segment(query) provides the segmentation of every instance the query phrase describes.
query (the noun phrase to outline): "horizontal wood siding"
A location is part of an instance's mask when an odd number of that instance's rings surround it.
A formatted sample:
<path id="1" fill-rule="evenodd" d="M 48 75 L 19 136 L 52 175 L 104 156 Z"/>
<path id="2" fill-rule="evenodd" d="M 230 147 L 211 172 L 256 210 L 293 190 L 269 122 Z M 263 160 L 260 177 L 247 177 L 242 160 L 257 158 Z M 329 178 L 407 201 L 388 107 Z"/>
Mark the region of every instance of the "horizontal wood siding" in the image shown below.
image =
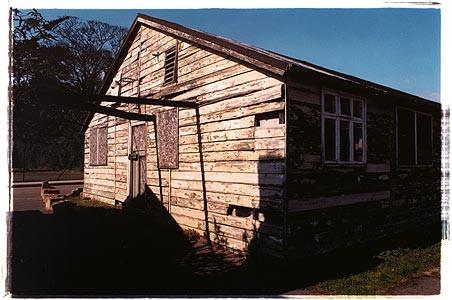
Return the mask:
<path id="1" fill-rule="evenodd" d="M 205 234 L 204 194 L 207 200 L 208 222 L 211 240 L 243 251 L 252 243 L 258 242 L 265 251 L 279 253 L 282 246 L 282 225 L 280 221 L 283 211 L 283 187 L 285 180 L 285 124 L 279 124 L 269 127 L 255 126 L 255 115 L 267 112 L 284 110 L 285 105 L 282 95 L 282 82 L 244 66 L 229 58 L 212 53 L 145 27 L 141 27 L 114 79 L 132 78 L 131 82 L 122 86 L 121 94 L 125 96 L 147 96 L 155 98 L 165 97 L 169 99 L 196 101 L 201 104 L 198 116 L 195 109 L 179 108 L 179 168 L 171 170 L 157 168 L 155 128 L 153 123 L 147 123 L 147 184 L 156 197 L 161 200 L 172 216 L 182 227 L 196 230 Z M 104 201 L 124 200 L 127 196 L 128 156 L 128 122 L 118 124 L 119 118 L 101 116 L 96 114 L 89 127 L 108 121 L 108 166 L 89 166 L 89 129 L 85 137 L 85 196 Z M 178 44 L 178 83 L 164 85 L 164 51 Z M 170 108 L 150 105 L 121 105 L 118 109 L 153 114 Z M 255 212 L 249 216 L 241 217 L 230 210 L 236 207 L 249 208 Z M 117 89 L 110 88 L 108 94 L 117 95 Z"/>
<path id="2" fill-rule="evenodd" d="M 435 112 L 433 118 L 433 136 L 434 160 L 433 167 L 417 168 L 398 168 L 396 162 L 396 125 L 395 110 L 398 100 L 357 94 L 366 100 L 367 108 L 367 163 L 353 166 L 337 165 L 327 165 L 322 162 L 321 127 L 321 86 L 312 83 L 288 82 L 288 112 L 287 131 L 288 141 L 287 186 L 288 208 L 288 230 L 291 234 L 288 241 L 288 248 L 293 255 L 308 255 L 314 252 L 324 252 L 337 247 L 344 246 L 400 231 L 410 226 L 417 226 L 430 222 L 439 222 L 440 200 L 440 126 L 439 111 Z"/>

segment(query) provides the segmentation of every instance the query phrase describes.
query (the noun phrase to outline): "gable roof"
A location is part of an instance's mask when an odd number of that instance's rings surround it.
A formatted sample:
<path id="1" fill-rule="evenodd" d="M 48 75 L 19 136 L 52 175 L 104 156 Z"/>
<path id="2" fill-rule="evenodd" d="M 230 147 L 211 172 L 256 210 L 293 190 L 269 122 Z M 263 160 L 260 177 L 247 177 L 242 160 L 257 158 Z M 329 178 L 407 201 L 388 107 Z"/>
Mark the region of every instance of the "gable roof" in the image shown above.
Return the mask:
<path id="1" fill-rule="evenodd" d="M 140 25 L 148 27 L 171 36 L 177 39 L 191 43 L 217 53 L 229 56 L 238 60 L 259 70 L 266 71 L 282 78 L 296 78 L 300 76 L 309 77 L 308 75 L 328 80 L 332 80 L 350 87 L 360 88 L 368 91 L 374 94 L 379 94 L 391 96 L 417 103 L 432 106 L 439 107 L 441 104 L 385 86 L 332 70 L 301 60 L 233 40 L 197 30 L 185 27 L 175 23 L 138 13 L 115 59 L 112 63 L 103 83 L 98 92 L 101 95 L 106 93 L 129 48 Z M 88 124 L 91 119 L 93 114 L 90 115 L 87 120 Z M 84 125 L 84 130 L 88 127 Z"/>

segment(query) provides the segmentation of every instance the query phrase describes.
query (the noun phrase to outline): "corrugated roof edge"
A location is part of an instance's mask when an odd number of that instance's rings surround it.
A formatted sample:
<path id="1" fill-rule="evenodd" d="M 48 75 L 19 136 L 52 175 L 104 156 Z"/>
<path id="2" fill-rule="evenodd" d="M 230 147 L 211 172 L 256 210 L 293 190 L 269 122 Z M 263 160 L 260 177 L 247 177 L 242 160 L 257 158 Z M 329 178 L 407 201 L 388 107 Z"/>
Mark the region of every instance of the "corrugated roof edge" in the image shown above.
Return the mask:
<path id="1" fill-rule="evenodd" d="M 225 54 L 234 56 L 239 59 L 251 58 L 245 62 L 254 65 L 260 69 L 264 68 L 269 72 L 285 76 L 297 76 L 298 71 L 305 72 L 312 72 L 324 77 L 329 77 L 362 87 L 389 94 L 392 96 L 411 100 L 418 103 L 441 107 L 439 103 L 395 89 L 356 77 L 335 71 L 304 61 L 271 51 L 249 45 L 230 39 L 193 29 L 185 27 L 179 24 L 149 16 L 144 14 L 138 13 L 115 59 L 111 64 L 108 72 L 104 79 L 103 83 L 98 90 L 98 94 L 104 94 L 111 82 L 115 73 L 119 67 L 120 63 L 127 52 L 125 52 L 133 40 L 133 34 L 138 27 L 138 23 L 152 27 L 155 29 L 177 37 L 212 49 L 216 51 L 225 52 Z M 85 121 L 82 131 L 86 130 L 94 114 L 91 112 Z M 219 46 L 217 49 L 215 45 Z M 233 52 L 226 52 L 230 50 Z"/>

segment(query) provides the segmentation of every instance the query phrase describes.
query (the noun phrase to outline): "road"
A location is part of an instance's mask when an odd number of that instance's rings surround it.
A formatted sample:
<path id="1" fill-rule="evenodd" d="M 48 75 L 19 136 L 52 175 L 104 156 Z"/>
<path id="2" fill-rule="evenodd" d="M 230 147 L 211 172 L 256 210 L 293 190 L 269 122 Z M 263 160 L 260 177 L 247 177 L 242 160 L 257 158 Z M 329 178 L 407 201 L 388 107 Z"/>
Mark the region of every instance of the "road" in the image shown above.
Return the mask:
<path id="1" fill-rule="evenodd" d="M 35 210 L 44 211 L 44 205 L 41 199 L 40 194 L 40 186 L 35 186 L 31 187 L 16 187 L 12 188 L 12 200 L 13 204 L 12 207 L 12 211 L 30 211 Z M 55 188 L 59 189 L 61 194 L 65 194 L 79 187 L 82 187 L 82 184 L 73 184 L 69 185 L 59 185 Z"/>

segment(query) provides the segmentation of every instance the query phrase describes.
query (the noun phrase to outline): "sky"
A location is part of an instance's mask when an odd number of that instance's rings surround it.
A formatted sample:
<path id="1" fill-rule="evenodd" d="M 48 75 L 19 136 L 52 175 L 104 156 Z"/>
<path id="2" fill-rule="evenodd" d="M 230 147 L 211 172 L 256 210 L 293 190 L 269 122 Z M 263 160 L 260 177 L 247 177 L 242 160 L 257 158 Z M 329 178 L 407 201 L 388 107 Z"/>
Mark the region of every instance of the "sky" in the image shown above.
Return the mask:
<path id="1" fill-rule="evenodd" d="M 436 9 L 380 8 L 381 9 L 197 9 L 111 10 L 102 9 L 94 10 L 57 10 L 39 10 L 45 18 L 50 19 L 66 15 L 74 16 L 87 20 L 97 20 L 129 28 L 138 12 L 175 22 L 185 26 L 222 36 L 307 61 L 324 67 L 355 76 L 436 101 L 440 101 L 440 10 Z"/>

